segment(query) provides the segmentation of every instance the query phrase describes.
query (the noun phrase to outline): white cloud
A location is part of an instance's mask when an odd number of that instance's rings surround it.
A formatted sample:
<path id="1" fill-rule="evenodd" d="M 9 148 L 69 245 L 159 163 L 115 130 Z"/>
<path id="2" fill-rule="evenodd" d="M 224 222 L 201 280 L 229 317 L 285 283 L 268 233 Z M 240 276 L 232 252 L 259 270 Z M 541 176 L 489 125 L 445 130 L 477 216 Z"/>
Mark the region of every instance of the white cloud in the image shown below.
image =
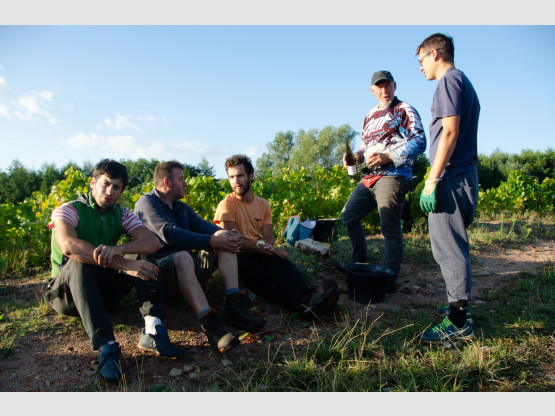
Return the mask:
<path id="1" fill-rule="evenodd" d="M 90 149 L 98 148 L 102 150 L 108 150 L 112 149 L 118 153 L 127 152 L 135 146 L 135 139 L 131 136 L 100 136 L 96 133 L 92 133 L 89 135 L 82 133 L 80 133 L 72 137 L 65 139 L 60 139 L 61 143 L 73 148 Z"/>
<path id="2" fill-rule="evenodd" d="M 6 78 L 0 76 L 0 88 L 6 88 L 7 86 L 7 82 Z"/>
<path id="3" fill-rule="evenodd" d="M 227 177 L 223 168 L 225 159 L 233 154 L 230 149 L 203 143 L 199 141 L 186 141 L 182 140 L 178 142 L 154 141 L 147 139 L 139 139 L 131 135 L 104 135 L 94 132 L 92 133 L 80 133 L 68 138 L 59 138 L 62 150 L 69 155 L 72 160 L 80 161 L 85 159 L 95 161 L 106 158 L 130 160 L 145 159 L 170 160 L 174 159 L 194 165 L 198 164 L 203 157 L 207 158 L 210 165 L 215 167 L 218 177 Z M 256 158 L 256 148 L 252 146 L 246 148 L 243 152 L 251 157 L 254 162 Z"/>
<path id="4" fill-rule="evenodd" d="M 2 116 L 6 118 L 8 118 L 10 117 L 9 110 L 8 106 L 4 105 L 0 105 L 0 116 Z"/>
<path id="5" fill-rule="evenodd" d="M 98 124 L 96 129 L 101 130 L 105 127 L 112 131 L 122 131 L 128 129 L 135 131 L 141 131 L 139 125 L 144 123 L 153 124 L 157 122 L 168 123 L 164 118 L 157 118 L 151 115 L 138 116 L 122 115 L 117 112 L 114 118 L 106 117 L 102 124 Z"/>
<path id="6" fill-rule="evenodd" d="M 18 118 L 29 121 L 33 121 L 39 118 L 46 118 L 50 124 L 56 124 L 56 119 L 47 110 L 48 105 L 52 100 L 54 93 L 47 90 L 41 90 L 43 91 L 27 93 L 21 96 L 16 100 L 12 102 L 15 109 L 13 113 Z"/>
<path id="7" fill-rule="evenodd" d="M 134 117 L 124 116 L 116 113 L 116 116 L 114 120 L 107 118 L 103 122 L 113 131 L 120 131 L 126 128 L 128 128 L 136 131 L 140 130 L 138 126 L 134 124 L 131 120 Z"/>
<path id="8" fill-rule="evenodd" d="M 97 133 L 80 133 L 68 138 L 61 138 L 60 143 L 70 151 L 81 151 L 87 154 L 90 158 L 107 157 L 118 159 L 128 159 L 135 160 L 140 158 L 165 160 L 174 159 L 186 161 L 198 159 L 203 156 L 217 153 L 220 149 L 215 149 L 207 145 L 203 145 L 196 141 L 190 142 L 169 143 L 157 141 L 145 141 L 139 140 L 130 135 L 112 135 L 104 136 Z"/>
<path id="9" fill-rule="evenodd" d="M 41 111 L 36 97 L 29 95 L 25 95 L 20 97 L 17 101 L 17 106 L 21 111 L 16 111 L 16 115 L 21 118 L 31 120 L 34 115 L 40 114 Z"/>
<path id="10" fill-rule="evenodd" d="M 41 90 L 37 95 L 42 99 L 46 101 L 51 102 L 53 94 L 54 94 L 53 92 L 46 90 Z"/>

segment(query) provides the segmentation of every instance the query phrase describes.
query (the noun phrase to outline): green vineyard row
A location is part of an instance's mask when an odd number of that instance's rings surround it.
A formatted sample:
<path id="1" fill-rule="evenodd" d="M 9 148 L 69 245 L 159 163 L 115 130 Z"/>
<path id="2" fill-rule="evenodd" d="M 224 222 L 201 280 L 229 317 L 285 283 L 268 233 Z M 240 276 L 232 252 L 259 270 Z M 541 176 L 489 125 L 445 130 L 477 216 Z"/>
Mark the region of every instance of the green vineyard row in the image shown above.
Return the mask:
<path id="1" fill-rule="evenodd" d="M 51 232 L 47 227 L 53 209 L 65 202 L 76 199 L 79 195 L 88 191 L 89 178 L 80 170 L 70 167 L 65 173 L 65 178 L 53 186 L 49 195 L 37 191 L 24 202 L 0 204 L 0 276 L 8 274 L 25 275 L 25 270 L 46 270 L 49 266 Z M 339 218 L 343 206 L 356 183 L 341 166 L 335 166 L 331 169 L 318 168 L 309 173 L 303 169 L 292 171 L 286 168 L 277 176 L 270 173 L 253 183 L 253 192 L 270 201 L 276 233 L 284 229 L 290 215 L 300 215 L 302 219 Z M 540 182 L 538 178 L 526 175 L 520 170 L 515 170 L 497 187 L 480 192 L 478 211 L 483 213 L 536 211 L 542 213 L 552 212 L 555 200 L 555 178 L 546 178 Z M 217 205 L 231 189 L 226 181 L 215 181 L 212 177 L 196 176 L 188 179 L 187 191 L 184 201 L 195 209 L 201 217 L 211 221 Z M 121 195 L 120 204 L 132 210 L 139 197 L 152 188 L 153 182 L 147 182 L 137 191 L 131 193 L 127 190 Z M 424 184 L 422 180 L 412 192 L 411 214 L 415 219 L 423 215 L 418 206 L 418 200 Z M 378 225 L 378 216 L 376 211 L 365 218 L 366 225 Z"/>

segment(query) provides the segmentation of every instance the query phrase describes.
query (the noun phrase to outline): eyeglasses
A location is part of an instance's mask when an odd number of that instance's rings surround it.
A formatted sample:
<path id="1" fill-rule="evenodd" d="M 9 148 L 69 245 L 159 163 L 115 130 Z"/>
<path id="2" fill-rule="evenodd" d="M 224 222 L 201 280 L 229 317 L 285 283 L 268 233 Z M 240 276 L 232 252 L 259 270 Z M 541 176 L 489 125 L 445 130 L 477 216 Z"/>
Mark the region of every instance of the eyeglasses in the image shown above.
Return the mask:
<path id="1" fill-rule="evenodd" d="M 426 57 L 435 50 L 438 51 L 441 49 L 433 49 L 431 50 L 423 56 L 418 58 L 418 63 L 419 61 L 420 66 L 422 66 L 422 63 L 425 58 Z"/>

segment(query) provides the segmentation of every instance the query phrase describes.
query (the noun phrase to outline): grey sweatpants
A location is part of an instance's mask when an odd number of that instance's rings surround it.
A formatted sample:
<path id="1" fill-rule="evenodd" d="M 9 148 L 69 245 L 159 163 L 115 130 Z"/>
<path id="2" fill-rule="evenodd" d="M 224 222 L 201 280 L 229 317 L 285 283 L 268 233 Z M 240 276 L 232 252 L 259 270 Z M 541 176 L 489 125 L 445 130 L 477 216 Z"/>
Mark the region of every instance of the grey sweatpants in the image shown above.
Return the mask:
<path id="1" fill-rule="evenodd" d="M 469 172 L 464 172 L 452 178 L 440 180 L 438 185 L 436 210 L 428 214 L 429 232 L 433 257 L 439 265 L 446 284 L 448 303 L 464 300 L 468 301 L 471 297 L 472 276 L 467 229 L 474 219 L 478 200 L 478 176 L 476 170 Z"/>

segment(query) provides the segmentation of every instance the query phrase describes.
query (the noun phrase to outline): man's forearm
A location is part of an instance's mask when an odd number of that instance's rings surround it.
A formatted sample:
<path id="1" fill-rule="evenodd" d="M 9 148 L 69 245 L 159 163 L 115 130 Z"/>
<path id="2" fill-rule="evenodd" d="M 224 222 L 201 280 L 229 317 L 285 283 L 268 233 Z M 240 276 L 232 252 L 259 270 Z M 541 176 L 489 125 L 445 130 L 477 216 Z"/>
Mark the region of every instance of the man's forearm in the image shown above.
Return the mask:
<path id="1" fill-rule="evenodd" d="M 259 248 L 257 246 L 255 241 L 248 240 L 243 238 L 242 240 L 241 247 L 241 251 L 251 253 L 257 253 L 259 252 Z"/>
<path id="2" fill-rule="evenodd" d="M 428 178 L 430 180 L 434 180 L 440 178 L 448 163 L 452 155 L 457 142 L 457 134 L 453 132 L 448 132 L 444 131 L 440 139 L 435 157 Z"/>
<path id="3" fill-rule="evenodd" d="M 449 116 L 441 119 L 442 127 L 442 134 L 439 141 L 435 157 L 430 172 L 428 179 L 431 180 L 439 179 L 450 160 L 458 140 L 459 130 L 460 116 Z"/>
<path id="4" fill-rule="evenodd" d="M 152 254 L 158 251 L 162 246 L 162 245 L 158 238 L 152 233 L 151 236 L 139 239 L 136 239 L 125 244 L 121 245 L 122 250 L 122 254 Z"/>

